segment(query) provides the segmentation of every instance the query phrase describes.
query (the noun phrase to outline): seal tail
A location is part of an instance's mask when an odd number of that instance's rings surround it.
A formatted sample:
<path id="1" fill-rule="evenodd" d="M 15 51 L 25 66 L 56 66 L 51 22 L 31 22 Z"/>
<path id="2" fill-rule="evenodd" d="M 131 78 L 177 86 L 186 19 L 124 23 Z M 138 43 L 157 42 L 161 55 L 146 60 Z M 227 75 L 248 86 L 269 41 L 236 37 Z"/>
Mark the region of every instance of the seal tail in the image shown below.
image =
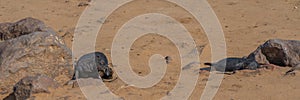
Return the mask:
<path id="1" fill-rule="evenodd" d="M 214 64 L 210 63 L 204 63 L 204 65 L 212 66 Z"/>

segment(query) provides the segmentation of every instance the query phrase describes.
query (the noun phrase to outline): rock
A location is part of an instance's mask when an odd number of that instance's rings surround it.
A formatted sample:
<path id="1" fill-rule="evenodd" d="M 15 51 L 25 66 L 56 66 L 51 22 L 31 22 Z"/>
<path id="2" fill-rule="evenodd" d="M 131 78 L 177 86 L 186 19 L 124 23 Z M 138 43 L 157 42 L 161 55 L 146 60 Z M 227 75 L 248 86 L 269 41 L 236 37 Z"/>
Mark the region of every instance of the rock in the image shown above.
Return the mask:
<path id="1" fill-rule="evenodd" d="M 252 53 L 246 58 L 251 59 L 253 59 L 257 61 L 258 63 L 263 64 L 274 64 L 280 66 L 296 66 L 300 61 L 300 41 L 294 40 L 288 40 L 276 39 L 272 39 L 270 40 L 269 40 L 262 45 L 260 46 Z"/>
<path id="2" fill-rule="evenodd" d="M 15 83 L 13 95 L 16 99 L 17 100 L 24 100 L 30 98 L 32 94 L 43 93 L 50 93 L 49 88 L 57 88 L 57 84 L 54 80 L 50 78 L 45 75 L 38 75 L 34 76 L 30 76 L 22 78 L 16 85 Z"/>
<path id="3" fill-rule="evenodd" d="M 12 23 L 0 23 L 0 40 L 5 40 L 9 38 L 11 33 L 9 29 L 12 25 Z"/>
<path id="4" fill-rule="evenodd" d="M 20 20 L 14 23 L 1 23 L 0 26 L 0 40 L 7 40 L 18 37 L 22 35 L 31 34 L 29 33 L 36 32 L 42 32 L 49 31 L 49 28 L 41 21 L 40 20 L 29 17 Z"/>
<path id="5" fill-rule="evenodd" d="M 72 58 L 71 49 L 67 48 L 60 37 L 52 31 L 48 31 L 46 32 L 34 32 L 30 34 L 19 36 L 21 37 L 10 39 L 0 43 L 0 87 L 4 87 L 11 88 L 13 83 L 14 85 L 18 79 L 19 80 L 26 76 L 30 76 L 38 74 L 42 74 L 46 75 L 51 78 L 55 79 L 60 85 L 62 85 L 69 80 L 72 76 L 74 72 L 71 62 Z"/>

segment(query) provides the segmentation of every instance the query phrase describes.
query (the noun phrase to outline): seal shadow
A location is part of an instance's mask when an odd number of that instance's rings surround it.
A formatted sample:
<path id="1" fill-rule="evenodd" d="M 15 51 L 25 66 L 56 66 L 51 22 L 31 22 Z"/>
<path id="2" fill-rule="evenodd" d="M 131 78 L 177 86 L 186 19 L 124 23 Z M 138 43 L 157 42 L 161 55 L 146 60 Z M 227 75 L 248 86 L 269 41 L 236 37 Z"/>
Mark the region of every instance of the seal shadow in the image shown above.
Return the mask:
<path id="1" fill-rule="evenodd" d="M 221 71 L 217 71 L 216 75 L 217 74 L 222 74 L 231 75 L 235 74 L 235 72 L 231 72 Z M 210 72 L 215 70 L 210 70 L 213 68 L 211 67 L 206 67 L 204 68 L 200 68 L 200 73 L 203 71 L 205 71 Z"/>

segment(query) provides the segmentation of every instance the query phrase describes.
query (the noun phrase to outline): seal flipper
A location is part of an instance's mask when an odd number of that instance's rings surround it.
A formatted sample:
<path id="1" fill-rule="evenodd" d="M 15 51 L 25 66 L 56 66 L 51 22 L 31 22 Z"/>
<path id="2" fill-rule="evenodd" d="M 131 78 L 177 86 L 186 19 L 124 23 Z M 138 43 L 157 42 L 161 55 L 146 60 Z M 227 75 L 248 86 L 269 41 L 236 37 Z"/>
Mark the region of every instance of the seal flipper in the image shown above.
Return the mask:
<path id="1" fill-rule="evenodd" d="M 72 78 L 70 79 L 72 80 L 76 80 L 76 71 L 75 71 Z M 77 72 L 77 74 L 78 74 L 78 73 Z"/>
<path id="2" fill-rule="evenodd" d="M 212 63 L 204 63 L 204 65 L 212 66 L 214 64 Z"/>
<path id="3" fill-rule="evenodd" d="M 293 68 L 289 70 L 285 73 L 284 77 L 285 76 L 286 76 L 290 74 L 294 75 L 295 74 L 294 70 L 296 69 L 294 68 Z"/>

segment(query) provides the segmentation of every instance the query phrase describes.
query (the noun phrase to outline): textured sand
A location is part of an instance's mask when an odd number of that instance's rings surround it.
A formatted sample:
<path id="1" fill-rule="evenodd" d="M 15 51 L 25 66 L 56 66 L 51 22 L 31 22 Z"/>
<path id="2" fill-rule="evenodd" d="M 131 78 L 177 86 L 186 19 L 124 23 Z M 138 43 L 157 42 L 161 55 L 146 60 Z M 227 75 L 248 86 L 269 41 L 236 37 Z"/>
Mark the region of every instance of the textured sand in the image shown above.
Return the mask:
<path id="1" fill-rule="evenodd" d="M 240 57 L 245 56 L 256 49 L 261 44 L 270 39 L 275 38 L 300 40 L 300 7 L 300 0 L 208 0 L 217 15 L 220 21 L 225 34 L 227 49 L 227 56 L 234 57 Z M 152 34 L 141 37 L 134 43 L 130 52 L 130 61 L 133 71 L 140 75 L 144 76 L 151 72 L 148 66 L 148 60 L 151 55 L 158 53 L 167 56 L 172 56 L 172 61 L 168 66 L 166 76 L 158 84 L 151 88 L 144 89 L 140 89 L 132 87 L 127 87 L 123 81 L 119 79 L 113 82 L 106 84 L 114 93 L 128 100 L 137 100 L 144 99 L 149 100 L 158 99 L 166 95 L 175 86 L 178 79 L 180 70 L 179 55 L 177 50 L 173 43 L 164 37 Z M 233 75 L 225 75 L 224 79 L 219 90 L 214 99 L 219 100 L 281 100 L 286 99 L 291 100 L 295 100 L 300 98 L 298 94 L 300 91 L 300 75 L 283 77 L 281 76 L 290 68 L 280 68 L 273 71 L 269 70 L 263 70 L 259 72 L 255 71 L 243 71 Z M 42 20 L 48 25 L 56 30 L 59 35 L 63 36 L 67 46 L 71 48 L 73 31 L 82 12 L 84 11 L 85 7 L 78 7 L 77 5 L 84 0 L 69 0 L 69 2 L 64 2 L 67 0 L 0 0 L 0 22 L 13 22 L 25 17 L 33 17 Z M 97 38 L 96 50 L 106 53 L 110 59 L 110 54 L 109 50 L 113 37 L 121 22 L 130 18 L 135 14 L 140 14 L 149 11 L 159 11 L 170 14 L 190 29 L 193 37 L 198 45 L 208 44 L 204 49 L 200 57 L 202 62 L 209 62 L 211 58 L 209 43 L 198 23 L 195 23 L 193 18 L 188 14 L 184 12 L 178 7 L 161 1 L 153 0 L 139 0 L 128 6 L 124 6 L 111 15 L 101 31 L 106 34 Z M 55 90 L 50 94 L 40 94 L 36 95 L 36 99 L 85 99 L 79 88 L 71 88 L 69 85 Z M 196 87 L 190 99 L 195 100 L 199 99 L 207 81 L 207 75 L 201 74 Z M 131 9 L 135 7 L 143 7 L 146 9 Z M 151 7 L 146 5 L 151 3 Z M 198 68 L 207 66 L 202 65 Z M 161 48 L 157 45 L 163 45 Z M 1 94 L 0 98 L 4 98 Z M 171 8 L 174 10 L 169 10 Z"/>

